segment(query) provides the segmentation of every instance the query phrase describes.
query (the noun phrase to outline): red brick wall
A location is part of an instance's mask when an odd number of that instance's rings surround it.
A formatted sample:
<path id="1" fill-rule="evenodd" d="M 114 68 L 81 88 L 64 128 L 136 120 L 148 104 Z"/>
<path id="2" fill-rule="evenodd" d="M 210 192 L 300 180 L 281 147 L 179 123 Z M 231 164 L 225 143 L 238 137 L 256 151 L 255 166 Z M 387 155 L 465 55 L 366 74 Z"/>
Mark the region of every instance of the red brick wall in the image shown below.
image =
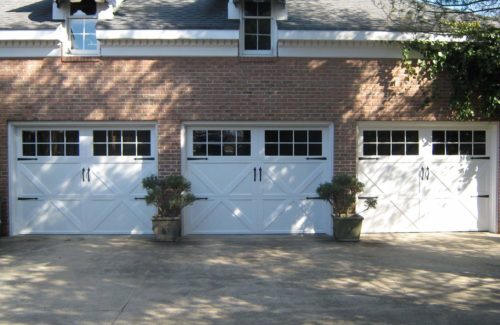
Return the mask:
<path id="1" fill-rule="evenodd" d="M 435 98 L 430 107 L 422 108 L 425 89 L 406 81 L 397 61 L 393 60 L 298 59 L 178 58 L 136 60 L 128 59 L 105 59 L 92 62 L 63 62 L 59 59 L 19 60 L 2 60 L 0 67 L 0 140 L 0 197 L 7 198 L 7 121 L 36 120 L 90 121 L 95 120 L 154 120 L 159 122 L 158 143 L 160 174 L 180 172 L 180 122 L 194 120 L 330 121 L 335 124 L 335 171 L 355 173 L 356 122 L 362 120 L 449 120 L 449 115 L 444 109 L 449 88 L 444 83 L 439 85 L 442 98 Z M 3 232 L 7 230 L 5 216 Z"/>

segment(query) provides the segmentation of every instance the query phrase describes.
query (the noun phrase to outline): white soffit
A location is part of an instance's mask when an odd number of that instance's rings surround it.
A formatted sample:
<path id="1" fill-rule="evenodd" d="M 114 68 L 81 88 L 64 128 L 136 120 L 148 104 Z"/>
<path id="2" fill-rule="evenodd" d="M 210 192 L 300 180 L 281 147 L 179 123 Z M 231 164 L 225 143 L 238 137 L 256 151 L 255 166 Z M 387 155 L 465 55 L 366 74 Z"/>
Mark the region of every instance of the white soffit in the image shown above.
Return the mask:
<path id="1" fill-rule="evenodd" d="M 179 40 L 183 39 L 190 40 L 239 40 L 239 30 L 97 30 L 97 38 L 101 40 L 109 39 L 110 40 L 128 40 L 132 39 L 141 40 Z"/>
<path id="2" fill-rule="evenodd" d="M 458 38 L 445 35 L 426 33 L 398 32 L 376 31 L 297 31 L 299 30 L 289 31 L 280 30 L 278 33 L 278 39 L 285 41 L 291 40 L 296 41 L 409 41 L 418 40 L 441 41 L 465 41 L 465 38 Z"/>

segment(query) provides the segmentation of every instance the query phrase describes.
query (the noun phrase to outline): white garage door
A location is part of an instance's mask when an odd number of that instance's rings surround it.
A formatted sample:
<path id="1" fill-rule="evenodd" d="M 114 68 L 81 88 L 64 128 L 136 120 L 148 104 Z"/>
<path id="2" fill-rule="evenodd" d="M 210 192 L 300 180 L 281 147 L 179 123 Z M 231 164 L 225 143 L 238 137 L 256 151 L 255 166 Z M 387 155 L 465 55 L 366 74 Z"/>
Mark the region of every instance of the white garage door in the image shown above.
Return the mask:
<path id="1" fill-rule="evenodd" d="M 145 193 L 141 184 L 142 178 L 156 172 L 156 141 L 154 129 L 149 127 L 19 127 L 15 129 L 16 153 L 15 167 L 13 173 L 14 192 L 11 198 L 13 204 L 12 227 L 13 234 L 138 234 L 151 233 L 151 217 L 155 210 L 145 204 L 144 199 Z"/>
<path id="2" fill-rule="evenodd" d="M 424 126 L 394 127 L 394 122 L 392 127 L 379 127 L 375 124 L 361 126 L 359 134 L 358 176 L 366 186 L 365 191 L 360 197 L 378 197 L 378 209 L 365 212 L 364 232 L 423 232 L 446 231 L 482 231 L 493 230 L 492 211 L 495 181 L 491 172 L 496 155 L 491 148 L 495 132 L 486 124 L 464 124 L 453 127 L 442 125 L 433 127 L 431 123 Z M 362 210 L 362 199 L 357 207 Z"/>
<path id="3" fill-rule="evenodd" d="M 325 203 L 310 198 L 316 197 L 315 189 L 320 183 L 330 179 L 332 170 L 331 155 L 330 129 L 321 127 L 243 127 L 234 128 L 222 127 L 191 127 L 187 129 L 187 160 L 185 166 L 185 174 L 192 184 L 192 190 L 200 200 L 185 210 L 184 229 L 185 234 L 255 234 L 278 233 L 331 233 L 330 209 Z"/>

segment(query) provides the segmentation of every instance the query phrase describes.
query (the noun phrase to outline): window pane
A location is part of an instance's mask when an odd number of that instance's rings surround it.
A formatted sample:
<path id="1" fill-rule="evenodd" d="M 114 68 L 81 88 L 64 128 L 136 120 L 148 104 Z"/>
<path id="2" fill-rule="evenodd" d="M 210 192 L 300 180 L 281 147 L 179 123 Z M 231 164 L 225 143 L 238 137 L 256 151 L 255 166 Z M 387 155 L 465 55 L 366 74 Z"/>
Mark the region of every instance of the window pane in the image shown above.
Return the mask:
<path id="1" fill-rule="evenodd" d="M 50 132 L 48 131 L 37 131 L 37 142 L 41 142 L 46 143 L 50 142 Z"/>
<path id="2" fill-rule="evenodd" d="M 406 144 L 406 155 L 418 155 L 419 153 L 419 151 L 418 144 Z"/>
<path id="3" fill-rule="evenodd" d="M 460 131 L 460 142 L 472 142 L 472 131 Z"/>
<path id="4" fill-rule="evenodd" d="M 193 155 L 196 156 L 205 156 L 206 154 L 206 145 L 204 144 L 194 144 L 193 147 Z"/>
<path id="5" fill-rule="evenodd" d="M 445 153 L 445 145 L 443 144 L 433 144 L 432 147 L 432 154 L 435 155 L 444 155 Z"/>
<path id="6" fill-rule="evenodd" d="M 240 156 L 250 156 L 251 152 L 251 145 L 249 144 L 238 144 L 237 149 L 237 155 Z"/>
<path id="7" fill-rule="evenodd" d="M 460 144 L 460 155 L 472 155 L 473 150 L 472 149 L 472 144 Z"/>
<path id="8" fill-rule="evenodd" d="M 54 142 L 62 142 L 62 144 L 65 140 L 65 135 L 64 131 L 51 131 L 51 141 Z"/>
<path id="9" fill-rule="evenodd" d="M 446 131 L 446 142 L 458 142 L 458 131 Z"/>
<path id="10" fill-rule="evenodd" d="M 245 1 L 244 7 L 245 9 L 245 16 L 257 16 L 258 14 L 257 3 L 250 1 Z"/>
<path id="11" fill-rule="evenodd" d="M 112 131 L 108 131 L 108 142 L 121 142 L 121 131 L 119 130 L 116 130 Z"/>
<path id="12" fill-rule="evenodd" d="M 84 21 L 85 29 L 85 33 L 87 34 L 94 35 L 95 37 L 96 31 L 96 20 L 92 19 L 85 19 Z"/>
<path id="13" fill-rule="evenodd" d="M 392 155 L 405 155 L 405 145 L 403 144 L 392 144 Z"/>
<path id="14" fill-rule="evenodd" d="M 390 144 L 379 144 L 378 147 L 378 155 L 385 156 L 391 155 L 390 154 L 390 150 L 391 148 Z"/>
<path id="15" fill-rule="evenodd" d="M 236 131 L 232 130 L 224 130 L 223 133 L 223 142 L 235 142 L 236 140 Z"/>
<path id="16" fill-rule="evenodd" d="M 483 144 L 479 144 L 475 143 L 474 146 L 474 155 L 484 155 L 486 154 L 485 145 Z"/>
<path id="17" fill-rule="evenodd" d="M 265 133 L 265 142 L 278 142 L 278 131 L 270 131 L 266 130 Z"/>
<path id="18" fill-rule="evenodd" d="M 245 35 L 245 49 L 248 50 L 257 50 L 257 36 L 255 35 Z"/>
<path id="19" fill-rule="evenodd" d="M 123 156 L 135 156 L 136 154 L 136 145 L 134 144 L 123 144 Z"/>
<path id="20" fill-rule="evenodd" d="M 271 14 L 271 5 L 270 1 L 264 1 L 266 2 L 258 3 L 258 15 L 261 16 L 270 16 Z"/>
<path id="21" fill-rule="evenodd" d="M 307 142 L 307 131 L 294 131 L 294 141 L 297 142 Z"/>
<path id="22" fill-rule="evenodd" d="M 417 142 L 419 141 L 418 136 L 418 131 L 406 131 L 406 141 L 409 142 Z"/>
<path id="23" fill-rule="evenodd" d="M 37 155 L 40 156 L 50 156 L 50 145 L 48 144 L 37 144 Z"/>
<path id="24" fill-rule="evenodd" d="M 280 131 L 280 139 L 279 137 L 280 142 L 293 142 L 293 131 L 286 130 L 284 131 Z"/>
<path id="25" fill-rule="evenodd" d="M 364 131 L 363 134 L 363 141 L 366 142 L 376 142 L 376 131 Z"/>
<path id="26" fill-rule="evenodd" d="M 221 154 L 221 145 L 217 144 L 209 144 L 208 147 L 208 155 L 211 156 L 220 156 Z"/>
<path id="27" fill-rule="evenodd" d="M 75 143 L 79 142 L 79 131 L 66 131 L 66 142 L 73 142 Z"/>
<path id="28" fill-rule="evenodd" d="M 84 49 L 87 50 L 97 50 L 97 42 L 96 35 L 94 34 L 86 34 L 84 44 Z"/>
<path id="29" fill-rule="evenodd" d="M 94 156 L 106 156 L 106 144 L 94 144 L 93 146 L 94 152 Z"/>
<path id="30" fill-rule="evenodd" d="M 366 156 L 376 155 L 376 144 L 364 144 L 363 147 L 363 155 Z"/>
<path id="31" fill-rule="evenodd" d="M 322 131 L 309 131 L 309 141 L 312 142 L 322 142 Z"/>
<path id="32" fill-rule="evenodd" d="M 240 142 L 251 142 L 251 134 L 250 130 L 240 130 L 238 131 L 237 132 L 237 141 Z"/>
<path id="33" fill-rule="evenodd" d="M 271 49 L 270 36 L 259 36 L 258 39 L 258 49 L 261 50 L 269 50 Z"/>
<path id="34" fill-rule="evenodd" d="M 137 141 L 140 142 L 151 142 L 151 132 L 147 130 L 140 130 L 138 131 L 137 132 Z"/>
<path id="35" fill-rule="evenodd" d="M 293 145 L 291 144 L 280 144 L 280 153 L 279 151 L 280 156 L 292 156 L 293 154 Z"/>
<path id="36" fill-rule="evenodd" d="M 405 140 L 405 132 L 403 131 L 392 131 L 392 142 L 404 142 Z"/>
<path id="37" fill-rule="evenodd" d="M 22 149 L 23 147 L 23 156 L 35 156 L 36 154 L 36 149 L 35 144 L 23 144 Z"/>
<path id="38" fill-rule="evenodd" d="M 60 144 L 52 144 L 52 156 L 64 156 L 64 149 L 65 145 L 62 143 Z"/>
<path id="39" fill-rule="evenodd" d="M 257 32 L 257 19 L 245 19 L 245 34 L 256 34 Z"/>
<path id="40" fill-rule="evenodd" d="M 72 37 L 71 48 L 77 50 L 83 50 L 85 49 L 84 44 L 84 39 L 83 35 L 79 34 L 72 34 Z"/>
<path id="41" fill-rule="evenodd" d="M 266 144 L 265 147 L 265 155 L 268 156 L 277 156 L 278 154 L 278 144 Z"/>
<path id="42" fill-rule="evenodd" d="M 124 130 L 123 133 L 123 142 L 135 142 L 136 140 L 136 132 L 132 130 Z"/>
<path id="43" fill-rule="evenodd" d="M 474 131 L 474 142 L 485 142 L 486 138 L 485 135 L 485 131 Z"/>
<path id="44" fill-rule="evenodd" d="M 307 156 L 307 144 L 295 144 L 294 147 L 294 155 L 297 156 Z"/>
<path id="45" fill-rule="evenodd" d="M 448 144 L 447 142 L 446 147 L 446 154 L 449 155 L 458 155 L 459 151 L 458 146 L 458 144 Z"/>
<path id="46" fill-rule="evenodd" d="M 321 156 L 322 154 L 322 145 L 320 144 L 309 144 L 309 156 Z"/>
<path id="47" fill-rule="evenodd" d="M 33 131 L 23 131 L 22 134 L 22 141 L 25 142 L 35 142 L 35 132 Z"/>
<path id="48" fill-rule="evenodd" d="M 193 142 L 206 142 L 206 130 L 194 130 L 193 133 Z"/>
<path id="49" fill-rule="evenodd" d="M 443 131 L 432 131 L 432 142 L 445 142 L 445 132 Z"/>
<path id="50" fill-rule="evenodd" d="M 137 155 L 140 156 L 150 156 L 151 154 L 151 145 L 148 143 L 139 143 L 137 146 Z"/>
<path id="51" fill-rule="evenodd" d="M 121 156 L 121 143 L 111 143 L 109 144 L 108 145 L 108 156 Z"/>
<path id="52" fill-rule="evenodd" d="M 79 156 L 79 145 L 77 144 L 66 144 L 66 156 Z"/>
<path id="53" fill-rule="evenodd" d="M 208 131 L 208 142 L 215 142 L 220 143 L 221 141 L 221 131 L 219 130 L 212 130 Z"/>
<path id="54" fill-rule="evenodd" d="M 236 145 L 234 144 L 224 144 L 223 147 L 223 155 L 226 156 L 235 156 L 236 154 Z"/>
<path id="55" fill-rule="evenodd" d="M 71 32 L 74 34 L 82 34 L 84 31 L 84 20 L 82 19 L 71 19 Z"/>
<path id="56" fill-rule="evenodd" d="M 106 131 L 93 131 L 93 141 L 94 143 L 101 142 L 106 142 Z"/>
<path id="57" fill-rule="evenodd" d="M 384 143 L 386 142 L 390 142 L 390 131 L 378 131 L 378 142 Z"/>
<path id="58" fill-rule="evenodd" d="M 269 19 L 259 19 L 258 22 L 258 33 L 261 34 L 265 34 L 270 35 L 271 33 L 271 20 Z"/>

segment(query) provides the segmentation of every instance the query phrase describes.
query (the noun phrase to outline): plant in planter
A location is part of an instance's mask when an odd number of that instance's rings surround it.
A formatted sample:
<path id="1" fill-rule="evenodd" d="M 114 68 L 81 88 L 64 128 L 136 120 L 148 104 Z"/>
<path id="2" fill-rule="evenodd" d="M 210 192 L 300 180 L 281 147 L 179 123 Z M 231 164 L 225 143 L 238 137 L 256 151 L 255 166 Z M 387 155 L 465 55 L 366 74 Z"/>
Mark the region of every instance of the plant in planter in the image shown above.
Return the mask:
<path id="1" fill-rule="evenodd" d="M 145 199 L 147 204 L 157 207 L 157 214 L 153 216 L 152 220 L 153 226 L 153 230 L 156 240 L 163 241 L 175 241 L 180 237 L 181 231 L 181 213 L 183 208 L 195 201 L 195 197 L 190 191 L 191 184 L 182 176 L 178 175 L 168 176 L 163 178 L 153 175 L 143 179 L 142 183 L 147 192 Z"/>
<path id="2" fill-rule="evenodd" d="M 328 202 L 332 207 L 333 214 L 332 215 L 334 226 L 334 236 L 337 241 L 359 241 L 363 217 L 355 212 L 356 194 L 363 192 L 364 184 L 358 181 L 356 177 L 344 174 L 340 174 L 333 177 L 332 181 L 324 183 L 319 185 L 316 191 L 320 198 Z M 377 201 L 374 197 L 365 201 L 366 210 L 376 207 Z"/>

